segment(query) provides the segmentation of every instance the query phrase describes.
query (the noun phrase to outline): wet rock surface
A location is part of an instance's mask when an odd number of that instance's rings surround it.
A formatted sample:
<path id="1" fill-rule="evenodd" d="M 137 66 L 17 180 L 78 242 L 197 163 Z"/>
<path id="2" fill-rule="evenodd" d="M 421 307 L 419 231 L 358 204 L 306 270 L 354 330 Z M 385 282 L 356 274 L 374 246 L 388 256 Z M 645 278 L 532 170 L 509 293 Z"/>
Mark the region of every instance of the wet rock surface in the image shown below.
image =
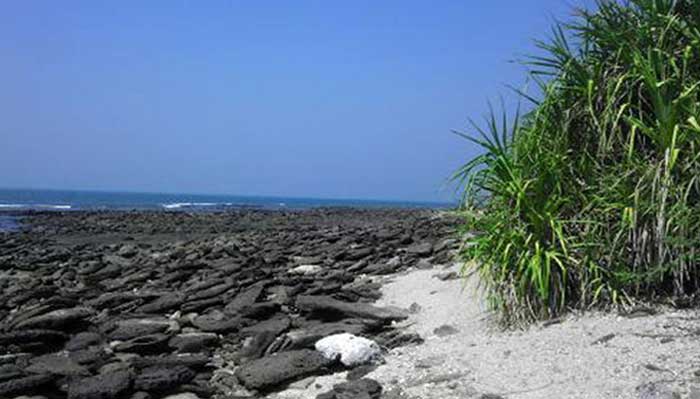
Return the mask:
<path id="1" fill-rule="evenodd" d="M 152 212 L 30 212 L 23 215 L 24 229 L 0 235 L 0 397 L 41 396 L 52 398 L 158 398 L 259 397 L 305 377 L 349 369 L 337 359 L 324 358 L 313 346 L 319 339 L 335 334 L 348 333 L 374 340 L 385 348 L 421 341 L 392 328 L 392 322 L 407 318 L 407 310 L 376 307 L 372 303 L 380 297 L 381 275 L 446 263 L 456 243 L 450 239 L 457 221 L 444 214 L 428 210 L 317 209 L 306 211 L 274 211 L 246 210 L 216 213 Z M 379 397 L 382 387 L 370 380 L 357 379 L 323 396 L 328 398 Z"/>

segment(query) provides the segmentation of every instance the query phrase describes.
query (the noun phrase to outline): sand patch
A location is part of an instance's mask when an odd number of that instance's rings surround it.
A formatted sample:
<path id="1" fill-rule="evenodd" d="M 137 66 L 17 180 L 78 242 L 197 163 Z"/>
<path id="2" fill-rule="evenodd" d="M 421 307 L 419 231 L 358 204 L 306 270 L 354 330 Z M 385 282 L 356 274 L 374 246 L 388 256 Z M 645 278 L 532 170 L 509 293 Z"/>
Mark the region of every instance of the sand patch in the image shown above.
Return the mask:
<path id="1" fill-rule="evenodd" d="M 396 277 L 382 288 L 383 297 L 377 304 L 381 306 L 395 306 L 417 310 L 405 323 L 407 330 L 418 332 L 425 340 L 425 344 L 394 349 L 385 357 L 386 363 L 367 376 L 380 382 L 386 391 L 403 392 L 402 397 L 429 398 L 478 398 L 487 393 L 517 399 L 562 398 L 641 398 L 644 384 L 654 383 L 663 390 L 676 392 L 684 398 L 700 391 L 700 312 L 696 310 L 683 311 L 671 310 L 655 315 L 633 318 L 603 313 L 587 313 L 581 316 L 570 316 L 558 324 L 532 327 L 526 331 L 504 332 L 494 329 L 474 281 L 451 280 L 443 281 L 433 277 L 436 273 L 434 269 L 413 271 Z"/>

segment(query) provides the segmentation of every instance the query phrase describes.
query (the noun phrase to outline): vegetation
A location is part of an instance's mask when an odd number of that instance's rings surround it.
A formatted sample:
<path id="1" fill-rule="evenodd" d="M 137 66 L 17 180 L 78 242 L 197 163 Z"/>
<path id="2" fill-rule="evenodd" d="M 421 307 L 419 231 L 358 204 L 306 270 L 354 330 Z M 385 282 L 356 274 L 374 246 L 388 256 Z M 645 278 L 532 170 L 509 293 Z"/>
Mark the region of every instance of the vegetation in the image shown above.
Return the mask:
<path id="1" fill-rule="evenodd" d="M 485 127 L 474 125 L 481 138 L 459 133 L 483 147 L 483 153 L 462 167 L 456 175 L 464 187 L 465 230 L 478 232 L 465 243 L 464 254 L 470 260 L 466 271 L 479 271 L 492 303 L 506 324 L 556 316 L 569 309 L 611 304 L 626 305 L 638 298 L 686 298 L 697 293 L 700 286 L 700 62 L 700 0 L 632 0 L 625 2 L 600 0 L 595 11 L 578 10 L 574 22 L 554 27 L 551 39 L 537 43 L 546 55 L 529 58 L 526 62 L 541 94 L 536 98 L 520 93 L 532 105 L 532 111 L 515 117 L 497 116 L 492 110 Z"/>

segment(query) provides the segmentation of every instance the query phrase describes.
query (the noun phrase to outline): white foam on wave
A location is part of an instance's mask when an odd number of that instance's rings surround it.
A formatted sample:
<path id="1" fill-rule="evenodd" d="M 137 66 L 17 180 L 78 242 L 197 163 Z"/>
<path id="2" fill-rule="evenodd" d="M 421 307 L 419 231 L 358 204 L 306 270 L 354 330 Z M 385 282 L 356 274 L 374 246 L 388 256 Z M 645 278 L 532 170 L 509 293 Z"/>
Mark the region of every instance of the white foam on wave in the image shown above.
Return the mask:
<path id="1" fill-rule="evenodd" d="M 191 205 L 191 203 L 171 203 L 169 204 L 161 204 L 162 207 L 168 209 L 176 209 Z"/>
<path id="2" fill-rule="evenodd" d="M 65 210 L 72 209 L 72 205 L 60 204 L 0 204 L 0 208 L 24 209 L 48 209 Z"/>
<path id="3" fill-rule="evenodd" d="M 36 207 L 48 208 L 50 209 L 65 210 L 72 209 L 72 206 L 70 205 L 52 205 L 48 204 L 50 205 L 36 205 Z"/>
<path id="4" fill-rule="evenodd" d="M 26 206 L 27 205 L 19 204 L 0 204 L 0 208 L 21 208 Z"/>
<path id="5" fill-rule="evenodd" d="M 204 207 L 227 206 L 232 206 L 232 203 L 224 203 L 202 202 L 181 202 L 179 203 L 173 203 L 161 204 L 162 207 L 166 209 L 178 209 L 183 208 Z"/>

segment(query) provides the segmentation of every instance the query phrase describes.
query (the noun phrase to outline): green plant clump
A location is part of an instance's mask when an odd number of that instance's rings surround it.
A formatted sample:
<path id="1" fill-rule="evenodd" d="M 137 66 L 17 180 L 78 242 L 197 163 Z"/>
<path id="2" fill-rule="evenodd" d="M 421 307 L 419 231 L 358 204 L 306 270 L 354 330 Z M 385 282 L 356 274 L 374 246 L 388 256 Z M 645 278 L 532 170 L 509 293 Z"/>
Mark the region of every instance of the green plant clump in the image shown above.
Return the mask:
<path id="1" fill-rule="evenodd" d="M 511 118 L 496 116 L 492 110 L 485 129 L 473 124 L 482 138 L 463 135 L 483 147 L 483 153 L 462 167 L 456 175 L 465 189 L 463 206 L 467 220 L 465 228 L 477 233 L 465 243 L 466 270 L 478 271 L 494 307 L 505 324 L 555 317 L 568 310 L 611 304 L 628 305 L 638 298 L 688 298 L 700 289 L 700 52 L 700 0 L 632 0 L 625 2 L 600 0 L 594 11 L 579 10 L 571 23 L 555 26 L 551 40 L 537 43 L 546 55 L 529 58 L 526 63 L 541 93 L 535 98 L 519 93 L 534 104 L 531 112 Z"/>

